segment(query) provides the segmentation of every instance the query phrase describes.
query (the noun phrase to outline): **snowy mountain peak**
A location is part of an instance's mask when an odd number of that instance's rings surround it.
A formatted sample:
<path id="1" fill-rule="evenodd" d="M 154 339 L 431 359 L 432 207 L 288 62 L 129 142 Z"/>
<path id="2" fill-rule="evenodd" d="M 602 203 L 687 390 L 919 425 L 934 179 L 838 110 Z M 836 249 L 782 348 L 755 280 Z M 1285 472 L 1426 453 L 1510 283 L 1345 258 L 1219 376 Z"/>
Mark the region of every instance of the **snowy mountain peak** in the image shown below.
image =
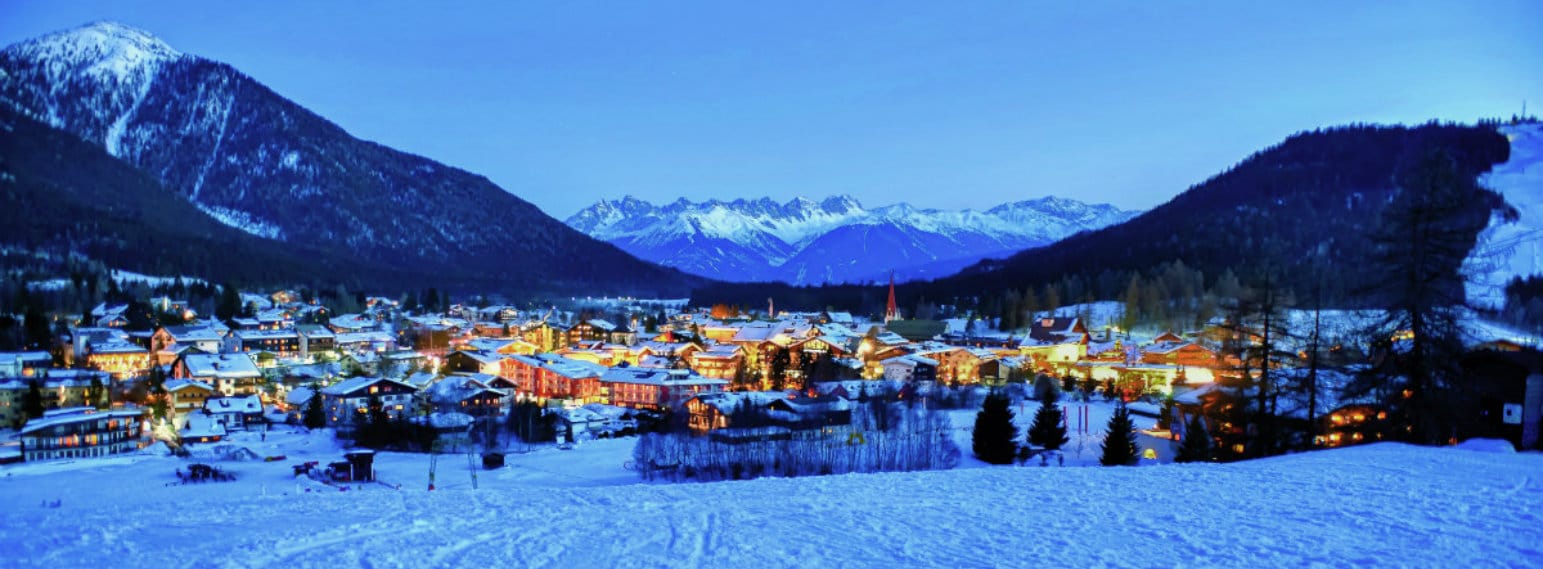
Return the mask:
<path id="1" fill-rule="evenodd" d="M 1001 255 L 1048 243 L 1077 232 L 1122 222 L 1136 214 L 1105 205 L 1091 206 L 1070 199 L 1048 198 L 1004 205 L 989 211 L 920 209 L 904 203 L 868 209 L 850 195 L 837 195 L 817 201 L 801 195 L 781 204 L 769 198 L 693 201 L 682 198 L 661 207 L 628 196 L 619 201 L 603 200 L 566 219 L 568 226 L 617 245 L 639 257 L 692 272 L 732 280 L 782 280 L 798 283 L 849 282 L 909 266 L 927 267 L 910 276 L 939 276 L 990 255 Z"/>
<path id="2" fill-rule="evenodd" d="M 84 67 L 123 76 L 144 68 L 182 55 L 163 41 L 147 32 L 118 22 L 102 21 L 72 29 L 53 33 L 13 45 L 4 51 L 19 58 L 43 59 L 74 68 Z"/>
<path id="3" fill-rule="evenodd" d="M 12 106 L 24 109 L 55 127 L 64 128 L 68 119 L 79 122 L 71 126 L 87 139 L 101 143 L 111 155 L 124 157 L 123 139 L 126 127 L 160 71 L 168 63 L 184 56 L 148 32 L 116 22 L 98 22 L 15 44 L 0 52 L 0 66 L 9 71 L 0 75 L 0 91 Z M 46 92 L 23 93 L 39 85 L 49 86 Z"/>
<path id="4" fill-rule="evenodd" d="M 838 214 L 861 210 L 863 209 L 861 203 L 850 195 L 843 194 L 830 197 L 820 202 L 821 209 L 829 213 Z"/>

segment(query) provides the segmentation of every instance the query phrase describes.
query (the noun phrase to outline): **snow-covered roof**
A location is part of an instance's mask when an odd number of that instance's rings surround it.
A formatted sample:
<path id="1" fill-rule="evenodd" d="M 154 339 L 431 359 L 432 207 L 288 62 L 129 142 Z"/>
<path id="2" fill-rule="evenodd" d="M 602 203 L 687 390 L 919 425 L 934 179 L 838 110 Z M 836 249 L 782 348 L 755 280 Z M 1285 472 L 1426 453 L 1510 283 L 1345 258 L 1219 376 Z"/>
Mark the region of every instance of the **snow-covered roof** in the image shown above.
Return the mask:
<path id="1" fill-rule="evenodd" d="M 321 393 L 331 396 L 347 396 L 352 393 L 369 387 L 378 383 L 393 383 L 417 391 L 416 387 L 406 383 L 388 378 L 376 377 L 355 377 L 324 388 Z"/>
<path id="2" fill-rule="evenodd" d="M 245 396 L 211 398 L 205 401 L 204 409 L 212 413 L 262 414 L 262 405 L 259 396 L 254 394 Z"/>
<path id="3" fill-rule="evenodd" d="M 53 426 L 60 425 L 114 418 L 138 418 L 144 413 L 142 408 L 131 406 L 108 410 L 100 410 L 87 406 L 56 409 L 46 411 L 42 417 L 30 420 L 26 424 L 18 433 L 23 435 Z"/>
<path id="4" fill-rule="evenodd" d="M 599 377 L 603 383 L 624 383 L 663 386 L 715 385 L 722 386 L 729 385 L 727 380 L 703 377 L 690 370 L 640 367 L 609 368 Z"/>
<path id="5" fill-rule="evenodd" d="M 190 377 L 205 378 L 236 379 L 261 377 L 261 374 L 251 357 L 245 354 L 217 354 L 187 353 L 181 358 Z"/>
<path id="6" fill-rule="evenodd" d="M 169 392 L 175 392 L 187 389 L 197 389 L 210 392 L 213 392 L 213 387 L 207 383 L 189 379 L 175 379 L 167 380 L 163 385 L 163 389 Z"/>
<path id="7" fill-rule="evenodd" d="M 315 393 L 310 387 L 297 387 L 290 390 L 285 397 L 285 403 L 292 406 L 302 406 L 307 404 Z"/>

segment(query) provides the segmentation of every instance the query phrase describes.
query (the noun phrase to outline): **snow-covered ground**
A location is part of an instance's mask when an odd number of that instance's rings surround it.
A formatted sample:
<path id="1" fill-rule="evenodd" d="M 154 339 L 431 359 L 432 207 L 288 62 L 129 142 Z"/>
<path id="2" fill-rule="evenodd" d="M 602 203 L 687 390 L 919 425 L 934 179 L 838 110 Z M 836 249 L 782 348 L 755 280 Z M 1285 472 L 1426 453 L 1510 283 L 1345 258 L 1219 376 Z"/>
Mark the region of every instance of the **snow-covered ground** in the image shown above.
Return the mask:
<path id="1" fill-rule="evenodd" d="M 1543 456 L 1380 444 L 1227 465 L 1177 465 L 1136 468 L 966 468 L 945 472 L 857 475 L 703 484 L 636 484 L 591 488 L 592 479 L 575 478 L 589 449 L 623 441 L 591 444 L 574 451 L 539 451 L 505 470 L 482 473 L 479 490 L 441 470 L 441 489 L 371 485 L 345 492 L 288 477 L 288 463 L 233 463 L 239 482 L 167 487 L 176 458 L 142 457 L 7 467 L 0 485 L 0 536 L 5 564 L 24 567 L 99 566 L 175 567 L 429 567 L 478 565 L 584 567 L 873 567 L 912 566 L 1296 567 L 1303 566 L 1536 567 L 1543 563 Z M 331 446 L 316 436 L 288 438 L 297 454 Z M 401 464 L 389 454 L 380 466 L 384 478 L 406 480 Z M 58 509 L 40 505 L 58 498 Z"/>
<path id="2" fill-rule="evenodd" d="M 262 455 L 287 454 L 286 461 L 221 463 L 240 477 L 236 482 L 169 486 L 182 459 L 152 455 L 0 466 L 0 565 L 24 567 L 428 567 L 481 565 L 563 567 L 985 567 L 1058 566 L 1143 567 L 1293 567 L 1304 566 L 1543 567 L 1543 455 L 1489 452 L 1495 445 L 1432 449 L 1384 443 L 1228 465 L 1174 465 L 1131 468 L 1065 467 L 988 467 L 968 456 L 954 471 L 856 475 L 701 484 L 642 483 L 622 466 L 635 439 L 593 441 L 568 451 L 549 448 L 509 456 L 509 466 L 495 471 L 471 470 L 464 456 L 440 458 L 435 491 L 427 491 L 427 457 L 385 452 L 376 463 L 382 479 L 401 488 L 370 484 L 342 491 L 290 475 L 290 463 L 336 459 L 340 452 L 325 432 L 303 433 L 280 429 L 261 441 L 256 434 L 237 434 L 235 442 Z M 1092 415 L 1100 427 L 1109 407 L 1095 402 Z M 967 428 L 973 415 L 959 410 L 955 424 Z M 1026 425 L 1032 402 L 1019 417 Z"/>
<path id="3" fill-rule="evenodd" d="M 1504 287 L 1512 278 L 1543 274 L 1543 123 L 1501 127 L 1501 131 L 1511 142 L 1511 155 L 1506 163 L 1498 165 L 1481 179 L 1481 183 L 1500 194 L 1518 213 L 1516 220 L 1507 220 L 1498 214 L 1492 217 L 1489 227 L 1481 233 L 1479 242 L 1465 266 L 1474 276 L 1467 288 L 1469 301 L 1482 306 L 1500 306 L 1504 301 Z"/>

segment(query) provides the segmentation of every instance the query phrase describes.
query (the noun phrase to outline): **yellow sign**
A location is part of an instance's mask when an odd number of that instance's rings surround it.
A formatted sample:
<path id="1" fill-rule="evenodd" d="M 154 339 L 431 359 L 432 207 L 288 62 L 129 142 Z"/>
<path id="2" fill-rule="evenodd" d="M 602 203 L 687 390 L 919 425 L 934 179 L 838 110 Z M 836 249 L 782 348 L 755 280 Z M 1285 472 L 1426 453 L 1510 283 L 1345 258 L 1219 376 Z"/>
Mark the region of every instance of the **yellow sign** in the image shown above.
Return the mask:
<path id="1" fill-rule="evenodd" d="M 849 435 L 847 443 L 850 445 L 866 444 L 865 438 L 862 432 L 853 432 Z"/>

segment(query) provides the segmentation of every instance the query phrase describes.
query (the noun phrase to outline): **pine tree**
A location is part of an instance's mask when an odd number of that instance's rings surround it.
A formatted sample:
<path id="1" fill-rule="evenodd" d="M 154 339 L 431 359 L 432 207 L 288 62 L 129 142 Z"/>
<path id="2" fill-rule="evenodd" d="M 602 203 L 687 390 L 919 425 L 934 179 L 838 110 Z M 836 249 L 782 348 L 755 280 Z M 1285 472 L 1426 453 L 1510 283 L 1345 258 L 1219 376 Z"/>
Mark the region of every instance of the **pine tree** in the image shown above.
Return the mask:
<path id="1" fill-rule="evenodd" d="M 303 424 L 310 429 L 318 429 L 326 426 L 326 415 L 323 406 L 323 399 L 318 386 L 314 384 L 311 387 L 312 395 L 307 401 L 306 407 L 303 417 Z"/>
<path id="2" fill-rule="evenodd" d="M 1138 455 L 1134 427 L 1129 411 L 1126 406 L 1122 404 L 1116 410 L 1107 424 L 1105 440 L 1102 446 L 1102 455 L 1099 463 L 1105 466 L 1135 465 Z"/>
<path id="3" fill-rule="evenodd" d="M 990 464 L 1011 464 L 1017 450 L 1017 429 L 1013 422 L 1014 415 L 1010 408 L 1010 401 L 1006 395 L 998 392 L 993 392 L 986 397 L 976 419 L 972 438 L 973 450 L 977 457 Z"/>
<path id="4" fill-rule="evenodd" d="M 45 411 L 44 398 L 43 398 L 41 381 L 35 379 L 28 382 L 28 389 L 23 395 L 21 404 L 23 415 L 23 422 L 28 419 L 33 419 L 41 417 Z"/>
<path id="5" fill-rule="evenodd" d="M 1053 396 L 1042 399 L 1039 409 L 1036 412 L 1028 432 L 1029 443 L 1033 446 L 1039 447 L 1049 450 L 1058 450 L 1069 441 L 1066 427 L 1063 422 L 1063 413 L 1061 409 L 1056 403 L 1056 398 Z"/>
<path id="6" fill-rule="evenodd" d="M 1209 434 L 1206 430 L 1200 415 L 1196 413 L 1186 425 L 1183 435 L 1183 441 L 1174 462 L 1185 463 L 1210 461 L 1212 457 L 1212 442 Z"/>
<path id="7" fill-rule="evenodd" d="M 239 291 L 231 284 L 228 282 L 221 286 L 221 295 L 216 308 L 215 314 L 217 318 L 223 321 L 228 321 L 236 317 L 242 311 L 242 305 Z"/>

